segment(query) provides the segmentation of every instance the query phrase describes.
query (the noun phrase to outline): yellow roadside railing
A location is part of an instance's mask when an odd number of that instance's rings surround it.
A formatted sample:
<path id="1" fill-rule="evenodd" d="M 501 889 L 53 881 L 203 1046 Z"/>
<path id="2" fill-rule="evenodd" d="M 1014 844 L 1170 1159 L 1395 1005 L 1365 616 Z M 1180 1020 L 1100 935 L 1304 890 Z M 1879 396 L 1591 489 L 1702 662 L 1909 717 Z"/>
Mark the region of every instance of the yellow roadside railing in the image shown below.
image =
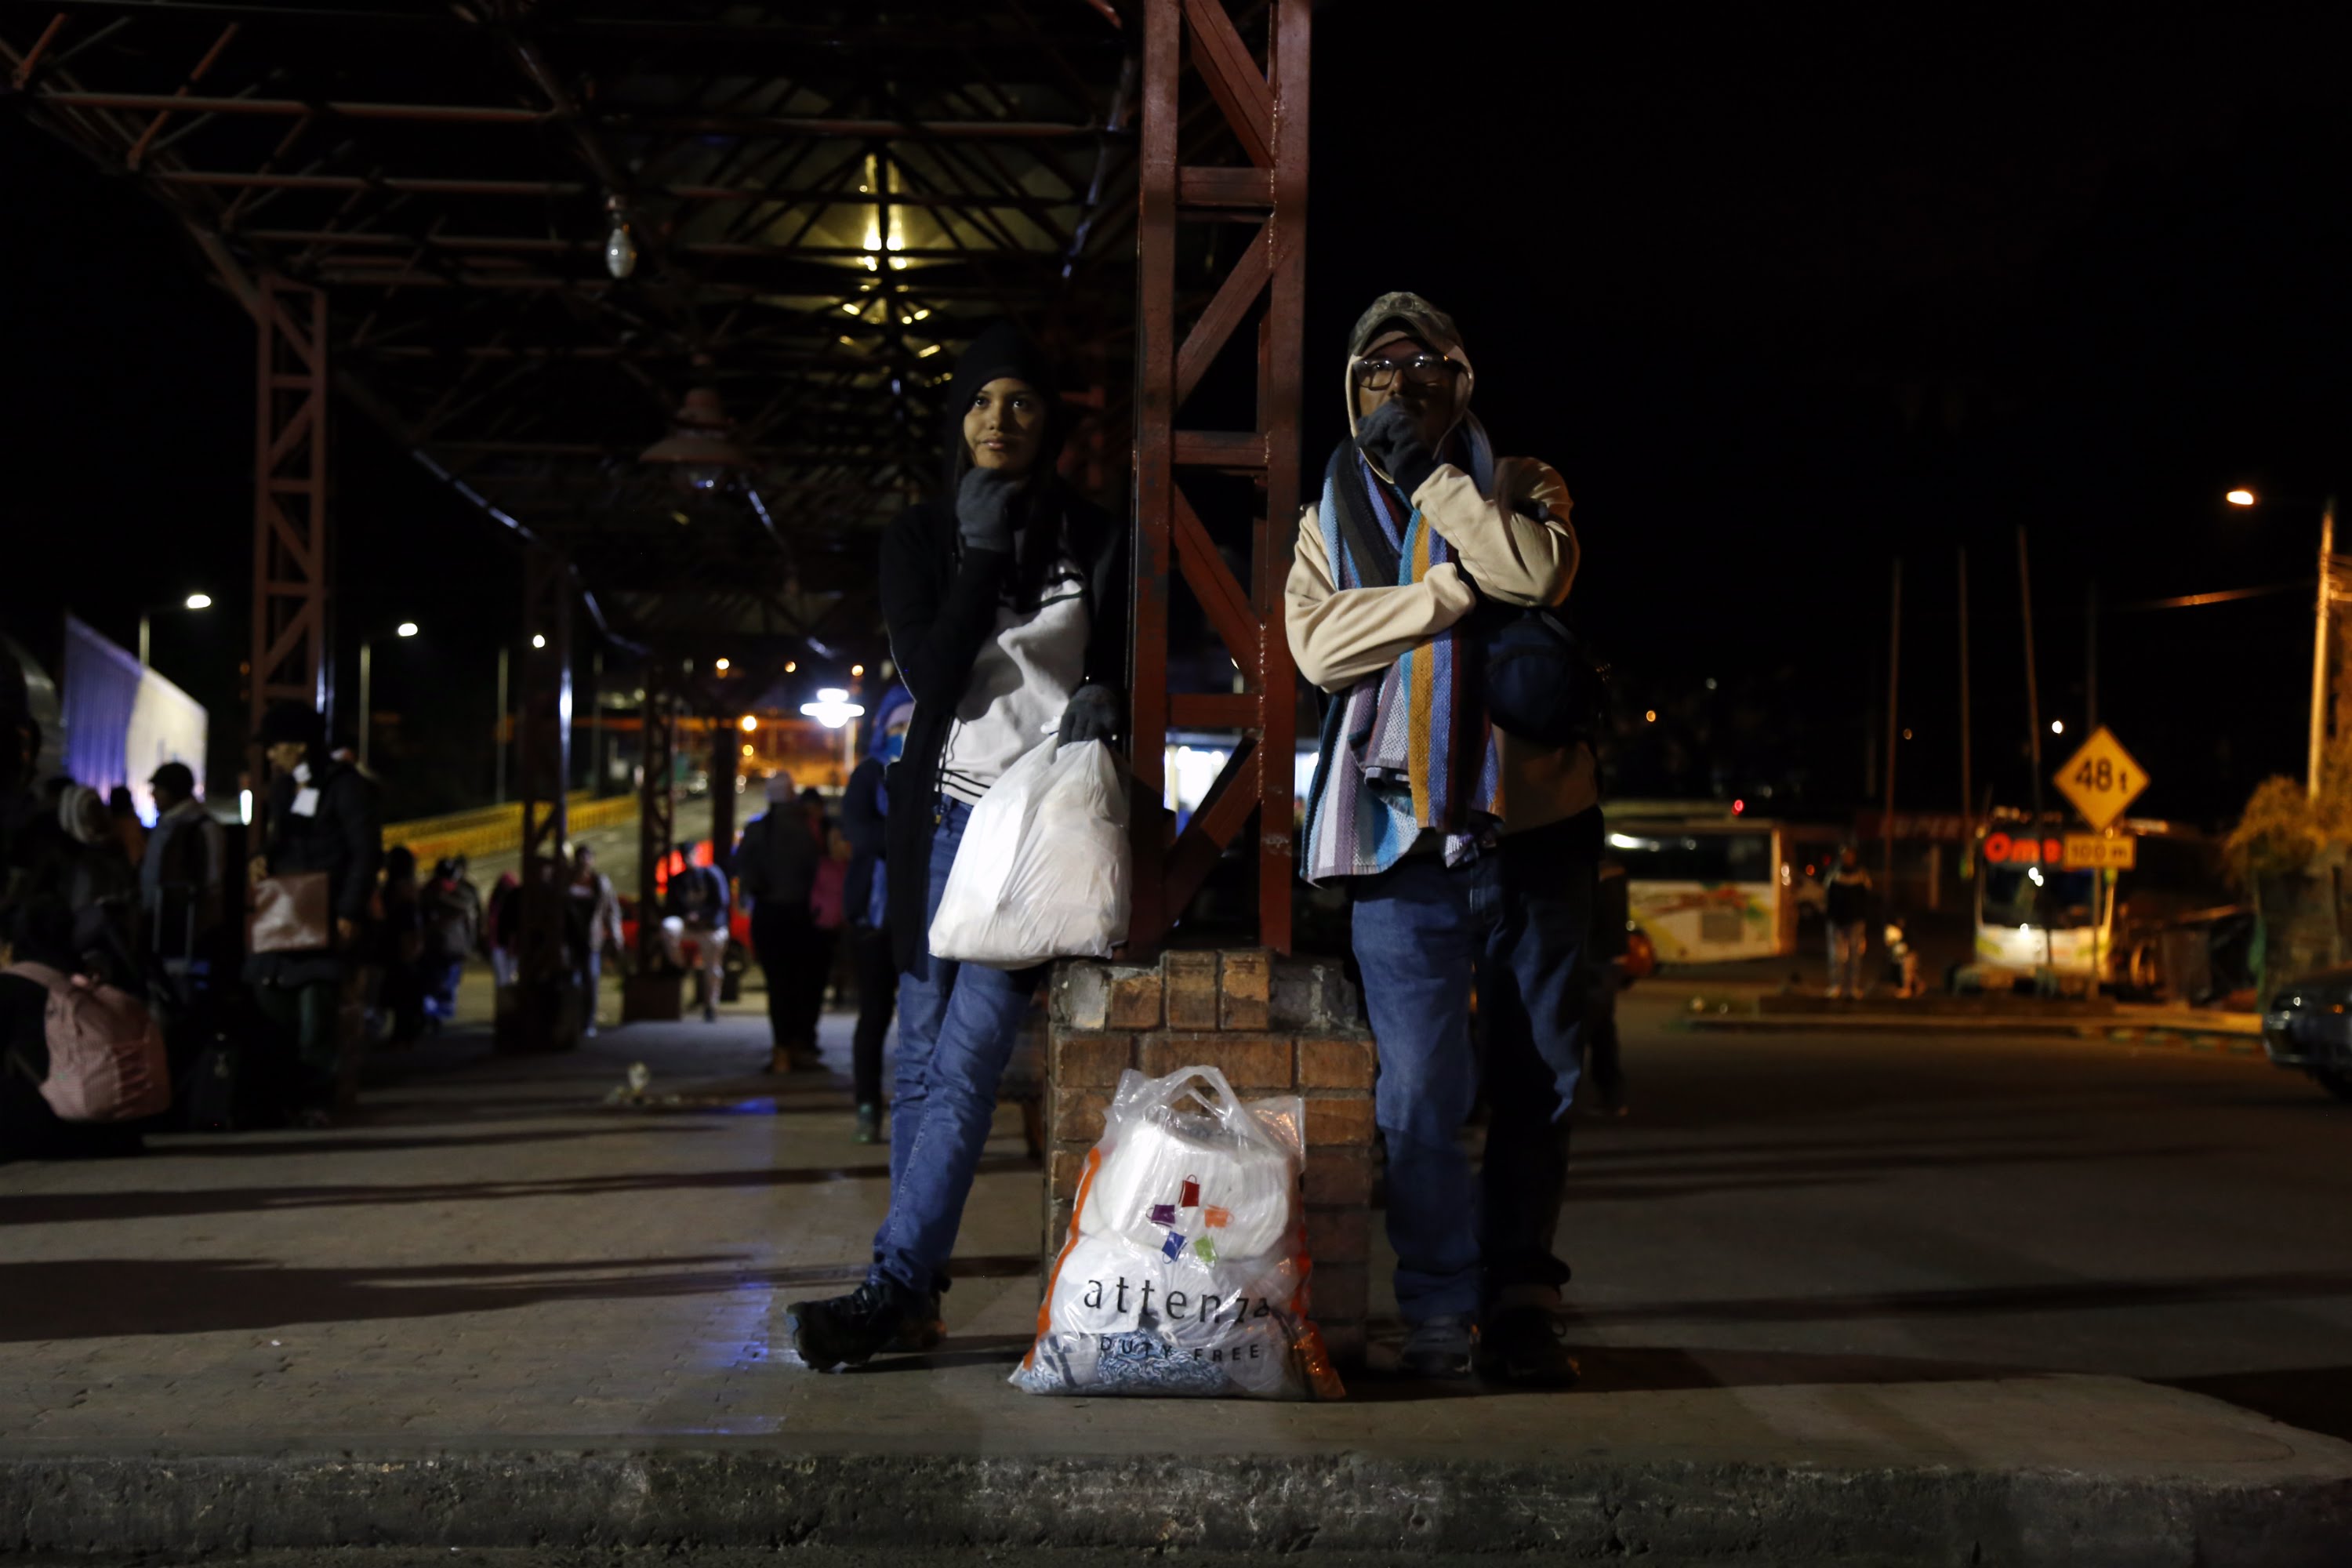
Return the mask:
<path id="1" fill-rule="evenodd" d="M 510 803 L 503 805 L 388 825 L 382 830 L 384 847 L 405 846 L 425 866 L 444 858 L 462 855 L 470 858 L 520 851 L 521 836 L 521 804 Z M 596 799 L 583 791 L 566 797 L 567 829 L 573 833 L 610 826 L 635 819 L 639 804 L 634 795 Z"/>

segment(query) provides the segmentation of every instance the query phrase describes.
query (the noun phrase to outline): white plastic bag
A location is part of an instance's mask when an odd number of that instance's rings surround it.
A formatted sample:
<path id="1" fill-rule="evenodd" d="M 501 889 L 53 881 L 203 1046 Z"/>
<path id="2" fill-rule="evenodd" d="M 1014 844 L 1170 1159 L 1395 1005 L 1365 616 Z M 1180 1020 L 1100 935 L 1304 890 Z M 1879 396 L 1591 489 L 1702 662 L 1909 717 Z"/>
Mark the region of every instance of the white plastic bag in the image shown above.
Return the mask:
<path id="1" fill-rule="evenodd" d="M 1304 1156 L 1303 1104 L 1296 1096 L 1242 1104 L 1215 1068 L 1191 1068 L 1157 1079 L 1131 1070 L 1122 1079 L 1081 1184 L 1069 1234 L 1048 1281 L 1035 1342 L 1011 1381 L 1024 1391 L 1041 1394 L 1339 1398 L 1344 1392 L 1309 1312 L 1309 1275 L 1298 1189 Z"/>
<path id="2" fill-rule="evenodd" d="M 1049 737 L 1015 762 L 985 794 L 969 819 L 929 935 L 929 952 L 939 958 L 1019 970 L 1061 956 L 1107 956 L 1126 938 L 1130 906 L 1126 802 L 1117 765 L 1104 742 L 1092 741 L 1059 746 Z"/>
<path id="3" fill-rule="evenodd" d="M 1277 1250 L 1291 1220 L 1297 1166 L 1287 1151 L 1268 1141 L 1230 1139 L 1215 1127 L 1194 1132 L 1171 1120 L 1142 1120 L 1107 1152 L 1092 1180 L 1091 1199 L 1077 1217 L 1087 1235 L 1122 1237 L 1148 1251 L 1158 1252 L 1171 1232 L 1181 1234 L 1188 1247 L 1205 1237 L 1217 1257 L 1254 1258 Z"/>

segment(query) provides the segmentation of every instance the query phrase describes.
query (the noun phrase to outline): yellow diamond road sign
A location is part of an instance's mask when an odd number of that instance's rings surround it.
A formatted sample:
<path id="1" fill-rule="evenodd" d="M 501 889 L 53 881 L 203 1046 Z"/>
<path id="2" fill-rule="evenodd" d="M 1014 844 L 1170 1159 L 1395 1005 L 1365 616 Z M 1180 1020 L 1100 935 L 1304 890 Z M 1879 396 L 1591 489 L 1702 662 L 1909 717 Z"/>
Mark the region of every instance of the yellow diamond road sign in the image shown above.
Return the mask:
<path id="1" fill-rule="evenodd" d="M 2105 830 L 2148 784 L 2147 775 L 2105 726 L 2098 728 L 2056 774 L 2055 783 L 2095 830 Z"/>

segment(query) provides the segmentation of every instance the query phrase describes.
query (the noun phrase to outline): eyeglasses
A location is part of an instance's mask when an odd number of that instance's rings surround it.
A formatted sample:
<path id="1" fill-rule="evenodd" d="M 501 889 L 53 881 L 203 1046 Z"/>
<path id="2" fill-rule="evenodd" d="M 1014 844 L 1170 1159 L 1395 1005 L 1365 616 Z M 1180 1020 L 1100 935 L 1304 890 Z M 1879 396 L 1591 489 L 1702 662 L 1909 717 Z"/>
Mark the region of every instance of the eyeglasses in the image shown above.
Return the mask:
<path id="1" fill-rule="evenodd" d="M 1432 389 L 1446 385 L 1461 374 L 1463 366 L 1450 358 L 1423 353 L 1402 361 L 1386 358 L 1358 358 L 1350 368 L 1359 385 L 1371 391 L 1391 391 L 1402 382 L 1417 388 Z"/>

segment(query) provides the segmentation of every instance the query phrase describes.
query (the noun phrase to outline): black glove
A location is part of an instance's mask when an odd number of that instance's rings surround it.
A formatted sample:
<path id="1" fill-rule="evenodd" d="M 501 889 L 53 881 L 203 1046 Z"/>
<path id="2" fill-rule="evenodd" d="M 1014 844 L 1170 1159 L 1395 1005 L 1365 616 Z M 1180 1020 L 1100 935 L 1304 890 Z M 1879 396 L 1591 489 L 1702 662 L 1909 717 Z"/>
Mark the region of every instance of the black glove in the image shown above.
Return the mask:
<path id="1" fill-rule="evenodd" d="M 967 548 L 1010 552 L 1013 546 L 1013 505 L 1020 490 L 1023 479 L 1003 470 L 976 467 L 966 473 L 959 487 L 956 506 L 960 539 Z"/>
<path id="2" fill-rule="evenodd" d="M 1393 480 L 1409 500 L 1437 467 L 1435 456 L 1423 439 L 1413 413 L 1402 402 L 1391 398 L 1360 423 L 1356 437 L 1359 447 L 1375 467 Z"/>
<path id="3" fill-rule="evenodd" d="M 1097 683 L 1082 687 L 1070 700 L 1060 721 L 1056 747 L 1095 740 L 1111 742 L 1116 735 L 1118 720 L 1118 703 L 1109 689 Z"/>

